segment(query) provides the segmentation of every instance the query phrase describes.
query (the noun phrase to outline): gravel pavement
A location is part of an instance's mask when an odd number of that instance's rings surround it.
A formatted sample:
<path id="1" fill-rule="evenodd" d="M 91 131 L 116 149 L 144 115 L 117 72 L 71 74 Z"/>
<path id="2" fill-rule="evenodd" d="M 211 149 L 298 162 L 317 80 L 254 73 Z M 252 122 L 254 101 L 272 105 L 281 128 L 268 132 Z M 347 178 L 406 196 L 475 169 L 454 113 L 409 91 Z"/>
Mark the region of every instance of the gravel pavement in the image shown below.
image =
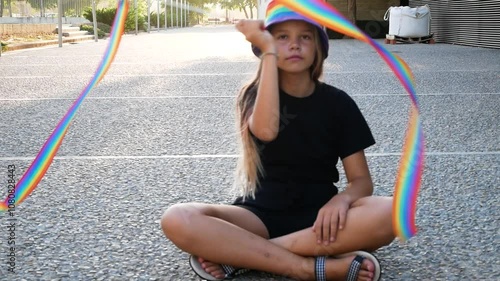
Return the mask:
<path id="1" fill-rule="evenodd" d="M 0 280 L 197 280 L 188 263 L 188 255 L 179 251 L 164 237 L 158 223 L 162 212 L 173 203 L 195 201 L 217 203 L 230 203 L 234 195 L 230 192 L 237 153 L 233 111 L 236 92 L 255 72 L 259 62 L 251 53 L 249 43 L 232 27 L 195 27 L 189 28 L 124 36 L 116 59 L 102 82 L 89 95 L 78 112 L 54 162 L 37 188 L 15 211 L 15 273 L 8 273 L 7 253 L 11 253 L 8 244 L 7 214 L 0 214 Z M 500 198 L 500 50 L 438 44 L 399 44 L 384 46 L 408 62 L 416 77 L 427 150 L 425 166 L 417 213 L 418 234 L 406 243 L 396 241 L 375 253 L 380 258 L 383 268 L 383 280 L 500 280 L 499 237 Z M 6 187 L 9 165 L 14 165 L 17 179 L 21 176 L 53 129 L 92 76 L 107 45 L 107 40 L 3 53 L 0 62 L 0 181 Z M 409 98 L 389 69 L 371 47 L 355 40 L 331 40 L 330 55 L 326 62 L 324 80 L 346 91 L 356 100 L 372 129 L 378 143 L 366 152 L 378 195 L 391 196 L 408 115 Z M 261 273 L 251 273 L 236 279 L 256 281 L 289 279 Z M 7 191 L 5 187 L 0 193 L 4 197 Z"/>

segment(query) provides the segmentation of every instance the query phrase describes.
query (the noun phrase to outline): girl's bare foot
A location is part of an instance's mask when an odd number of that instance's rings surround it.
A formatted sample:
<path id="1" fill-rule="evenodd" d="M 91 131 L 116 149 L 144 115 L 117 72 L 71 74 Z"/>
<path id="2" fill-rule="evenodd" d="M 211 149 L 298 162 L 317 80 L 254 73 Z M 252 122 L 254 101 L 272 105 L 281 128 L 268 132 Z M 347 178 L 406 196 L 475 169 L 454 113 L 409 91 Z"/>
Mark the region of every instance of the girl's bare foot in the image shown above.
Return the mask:
<path id="1" fill-rule="evenodd" d="M 198 261 L 199 261 L 203 269 L 208 273 L 218 279 L 224 279 L 225 277 L 225 273 L 220 264 L 213 263 L 204 259 L 200 257 L 198 257 Z"/>
<path id="2" fill-rule="evenodd" d="M 330 258 L 326 260 L 326 275 L 327 279 L 332 281 L 337 280 L 341 281 L 346 280 L 347 274 L 351 264 L 355 257 L 354 255 L 349 257 L 337 258 Z M 221 265 L 205 260 L 198 256 L 198 260 L 204 270 L 209 274 L 213 276 L 218 279 L 225 279 L 225 273 Z M 361 265 L 360 270 L 358 274 L 358 281 L 372 281 L 375 275 L 375 266 L 372 261 L 368 259 L 364 259 Z"/>
<path id="3" fill-rule="evenodd" d="M 349 268 L 355 257 L 354 255 L 349 257 L 337 258 L 330 258 L 326 260 L 326 276 L 328 280 L 346 280 L 347 275 Z M 375 275 L 375 266 L 371 260 L 365 258 L 362 263 L 358 276 L 358 281 L 372 281 Z"/>

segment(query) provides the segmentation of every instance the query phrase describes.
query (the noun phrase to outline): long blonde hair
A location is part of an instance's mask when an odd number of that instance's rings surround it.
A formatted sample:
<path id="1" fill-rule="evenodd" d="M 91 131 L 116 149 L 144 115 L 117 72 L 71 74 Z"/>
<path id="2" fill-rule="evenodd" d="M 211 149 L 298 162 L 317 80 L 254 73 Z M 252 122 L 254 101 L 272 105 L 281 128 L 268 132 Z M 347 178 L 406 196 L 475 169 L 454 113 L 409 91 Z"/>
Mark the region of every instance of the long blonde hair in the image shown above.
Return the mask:
<path id="1" fill-rule="evenodd" d="M 250 115 L 256 99 L 258 86 L 259 86 L 262 69 L 262 61 L 254 78 L 241 89 L 237 97 L 236 112 L 237 128 L 239 135 L 239 142 L 240 156 L 238 160 L 236 171 L 236 186 L 238 186 L 244 198 L 251 196 L 253 199 L 259 183 L 259 176 L 264 174 L 262 163 L 260 157 L 260 150 L 255 140 L 252 136 L 249 128 L 248 121 Z M 322 50 L 321 43 L 317 29 L 315 28 L 314 34 L 316 46 L 316 56 L 310 68 L 311 79 L 316 82 L 321 78 L 323 71 L 323 63 L 325 55 Z"/>

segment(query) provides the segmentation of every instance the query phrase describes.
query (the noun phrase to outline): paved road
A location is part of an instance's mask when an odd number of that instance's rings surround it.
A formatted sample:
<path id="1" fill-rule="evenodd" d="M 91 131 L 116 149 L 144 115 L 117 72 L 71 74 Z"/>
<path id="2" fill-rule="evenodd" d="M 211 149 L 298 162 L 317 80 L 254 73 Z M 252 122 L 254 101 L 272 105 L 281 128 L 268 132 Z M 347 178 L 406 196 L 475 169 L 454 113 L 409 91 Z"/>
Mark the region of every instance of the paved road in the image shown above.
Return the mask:
<path id="1" fill-rule="evenodd" d="M 53 164 L 33 194 L 16 209 L 16 274 L 7 273 L 7 217 L 2 214 L 0 280 L 196 280 L 187 262 L 187 257 L 164 238 L 158 223 L 163 210 L 174 203 L 193 201 L 228 203 L 234 196 L 230 193 L 236 154 L 233 108 L 236 91 L 256 70 L 257 62 L 244 38 L 229 27 L 200 27 L 156 33 L 124 36 L 118 55 L 108 74 L 82 105 Z M 500 277 L 499 251 L 500 117 L 500 51 L 451 45 L 418 45 L 385 45 L 408 62 L 416 77 L 428 152 L 417 214 L 419 234 L 406 243 L 395 242 L 376 253 L 382 261 L 384 280 L 492 280 Z M 18 178 L 23 173 L 54 127 L 89 80 L 102 56 L 107 42 L 101 41 L 4 53 L 0 59 L 0 182 L 7 182 L 7 165 L 15 165 Z M 332 40 L 324 81 L 346 90 L 354 98 L 367 118 L 378 144 L 368 150 L 368 160 L 379 195 L 391 195 L 407 119 L 409 99 L 388 68 L 369 46 L 350 40 Z M 288 280 L 280 277 L 252 272 L 238 280 Z"/>

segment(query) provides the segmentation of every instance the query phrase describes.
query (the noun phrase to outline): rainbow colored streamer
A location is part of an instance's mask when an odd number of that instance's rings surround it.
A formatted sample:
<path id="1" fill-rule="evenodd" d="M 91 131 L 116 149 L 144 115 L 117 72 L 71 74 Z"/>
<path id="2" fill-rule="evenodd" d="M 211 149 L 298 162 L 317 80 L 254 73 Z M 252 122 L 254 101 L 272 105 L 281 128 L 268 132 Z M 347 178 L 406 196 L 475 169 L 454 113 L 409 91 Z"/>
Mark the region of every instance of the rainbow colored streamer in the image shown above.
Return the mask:
<path id="1" fill-rule="evenodd" d="M 317 22 L 333 30 L 362 41 L 372 46 L 393 71 L 404 87 L 409 94 L 412 102 L 410 116 L 395 186 L 395 192 L 393 202 L 393 226 L 395 234 L 402 240 L 406 240 L 415 235 L 417 230 L 415 225 L 416 205 L 418 192 L 420 185 L 423 168 L 424 142 L 424 138 L 420 120 L 418 102 L 414 85 L 414 78 L 408 65 L 400 58 L 387 50 L 355 26 L 338 11 L 327 3 L 319 0 L 275 0 L 279 3 L 295 11 L 300 14 Z"/>
<path id="2" fill-rule="evenodd" d="M 127 0 L 120 0 L 117 5 L 117 11 L 114 20 L 107 48 L 99 65 L 93 77 L 81 94 L 58 124 L 52 133 L 46 141 L 34 160 L 16 185 L 14 192 L 14 198 L 15 202 L 10 204 L 10 206 L 14 205 L 18 205 L 26 199 L 36 187 L 45 174 L 52 162 L 66 134 L 72 120 L 83 101 L 88 94 L 103 78 L 110 66 L 118 50 L 124 28 L 129 6 Z M 0 202 L 0 211 L 6 211 L 9 209 L 9 196 L 2 202 Z"/>

